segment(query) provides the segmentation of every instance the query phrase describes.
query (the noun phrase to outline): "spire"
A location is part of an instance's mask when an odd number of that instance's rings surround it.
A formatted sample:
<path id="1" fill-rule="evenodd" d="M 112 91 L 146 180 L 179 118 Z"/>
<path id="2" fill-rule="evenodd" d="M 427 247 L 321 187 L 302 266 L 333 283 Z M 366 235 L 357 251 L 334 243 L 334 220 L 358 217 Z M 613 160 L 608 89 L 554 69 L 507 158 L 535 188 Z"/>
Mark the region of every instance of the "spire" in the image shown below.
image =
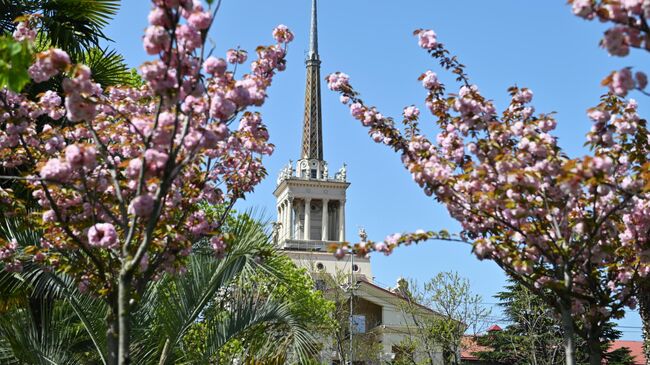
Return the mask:
<path id="1" fill-rule="evenodd" d="M 317 0 L 312 0 L 311 26 L 310 35 L 310 50 L 306 62 L 307 74 L 306 81 L 305 104 L 302 143 L 301 158 L 306 160 L 313 159 L 323 161 L 322 134 L 321 97 L 320 82 L 320 61 L 318 53 L 317 24 Z"/>
<path id="2" fill-rule="evenodd" d="M 309 59 L 318 59 L 318 46 L 317 13 L 317 0 L 312 0 L 311 28 L 310 29 L 310 40 Z"/>

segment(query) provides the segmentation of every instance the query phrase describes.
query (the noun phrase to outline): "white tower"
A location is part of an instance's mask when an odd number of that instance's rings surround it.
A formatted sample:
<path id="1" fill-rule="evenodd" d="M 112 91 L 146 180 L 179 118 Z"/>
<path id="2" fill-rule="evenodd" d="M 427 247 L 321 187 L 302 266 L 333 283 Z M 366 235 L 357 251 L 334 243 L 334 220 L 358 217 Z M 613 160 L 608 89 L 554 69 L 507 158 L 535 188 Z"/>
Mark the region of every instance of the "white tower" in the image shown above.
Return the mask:
<path id="1" fill-rule="evenodd" d="M 323 157 L 322 116 L 321 109 L 320 66 L 321 62 L 318 52 L 317 21 L 317 0 L 312 0 L 310 47 L 306 62 L 307 75 L 306 80 L 305 105 L 301 152 L 300 158 L 295 165 L 291 162 L 280 172 L 275 193 L 279 225 L 278 242 L 297 263 L 312 270 L 325 271 L 332 274 L 339 270 L 349 272 L 350 268 L 346 268 L 347 260 L 336 261 L 332 254 L 328 252 L 328 247 L 332 242 L 346 242 L 345 206 L 346 202 L 346 191 L 348 187 L 346 164 L 333 175 L 329 176 L 328 166 Z M 355 260 L 356 272 L 372 280 L 369 259 Z"/>

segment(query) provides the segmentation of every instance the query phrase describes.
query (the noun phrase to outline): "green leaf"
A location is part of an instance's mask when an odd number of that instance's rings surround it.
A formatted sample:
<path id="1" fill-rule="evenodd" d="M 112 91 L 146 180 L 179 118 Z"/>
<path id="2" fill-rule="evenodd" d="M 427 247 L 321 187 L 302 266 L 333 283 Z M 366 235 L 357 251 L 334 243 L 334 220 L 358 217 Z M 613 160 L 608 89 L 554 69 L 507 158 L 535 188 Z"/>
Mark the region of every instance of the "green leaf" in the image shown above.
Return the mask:
<path id="1" fill-rule="evenodd" d="M 25 42 L 17 42 L 8 36 L 0 37 L 0 87 L 6 87 L 15 92 L 20 92 L 26 84 L 30 82 L 30 78 L 28 73 L 28 69 L 33 59 L 33 53 L 31 47 Z"/>

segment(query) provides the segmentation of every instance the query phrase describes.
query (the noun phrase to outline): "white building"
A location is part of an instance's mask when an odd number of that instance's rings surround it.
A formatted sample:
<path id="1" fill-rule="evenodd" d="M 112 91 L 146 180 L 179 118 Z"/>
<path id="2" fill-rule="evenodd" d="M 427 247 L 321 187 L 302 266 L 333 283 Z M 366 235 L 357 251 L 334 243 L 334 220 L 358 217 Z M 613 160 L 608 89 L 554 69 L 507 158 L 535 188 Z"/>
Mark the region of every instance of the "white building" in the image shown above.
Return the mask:
<path id="1" fill-rule="evenodd" d="M 331 244 L 346 241 L 345 205 L 347 201 L 346 191 L 350 184 L 347 180 L 347 173 L 345 164 L 331 176 L 323 154 L 320 58 L 318 51 L 317 20 L 317 0 L 312 0 L 310 46 L 306 62 L 307 75 L 306 80 L 305 107 L 300 158 L 295 164 L 291 162 L 280 172 L 274 194 L 277 200 L 277 242 L 299 266 L 305 267 L 315 275 L 333 275 L 352 272 L 358 287 L 354 292 L 356 307 L 353 311 L 356 320 L 362 320 L 356 327 L 366 332 L 374 332 L 385 356 L 394 354 L 398 345 L 413 327 L 412 319 L 402 314 L 399 308 L 400 301 L 404 301 L 403 296 L 374 284 L 370 258 L 354 258 L 354 263 L 349 259 L 337 260 L 328 249 Z M 422 316 L 436 315 L 426 308 L 422 308 Z M 331 354 L 333 360 L 337 358 L 336 354 Z"/>

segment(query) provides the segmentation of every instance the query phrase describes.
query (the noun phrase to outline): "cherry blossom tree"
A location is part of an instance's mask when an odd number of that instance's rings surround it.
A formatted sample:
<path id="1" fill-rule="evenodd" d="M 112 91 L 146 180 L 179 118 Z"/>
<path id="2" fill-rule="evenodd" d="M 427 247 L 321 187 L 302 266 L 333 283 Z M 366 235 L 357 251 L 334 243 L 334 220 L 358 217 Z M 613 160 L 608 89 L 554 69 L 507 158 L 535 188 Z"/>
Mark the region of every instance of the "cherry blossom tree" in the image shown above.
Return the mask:
<path id="1" fill-rule="evenodd" d="M 43 236 L 39 245 L 20 248 L 17 241 L 0 242 L 0 256 L 5 270 L 20 270 L 24 260 L 34 260 L 46 269 L 64 272 L 74 277 L 83 291 L 101 297 L 109 304 L 108 356 L 110 364 L 129 364 L 130 314 L 136 307 L 147 282 L 159 279 L 162 275 L 183 273 L 194 241 L 209 236 L 217 260 L 227 248 L 229 236 L 220 234 L 220 226 L 235 202 L 251 192 L 266 174 L 261 157 L 272 154 L 274 148 L 260 114 L 246 109 L 263 104 L 274 74 L 285 69 L 286 46 L 294 37 L 286 26 L 280 25 L 273 32 L 276 44 L 258 47 L 249 73 L 236 75 L 249 56 L 243 49 L 232 49 L 221 59 L 204 45 L 220 3 L 205 9 L 199 0 L 153 0 L 143 41 L 144 50 L 156 58 L 141 65 L 142 87 L 114 87 L 104 90 L 93 79 L 88 66 L 70 63 L 70 56 L 55 48 L 38 54 L 28 71 L 33 83 L 45 82 L 56 76 L 62 77 L 62 92 L 46 91 L 34 99 L 5 88 L 0 91 L 0 163 L 4 171 L 16 172 L 1 178 L 13 182 L 12 189 L 0 189 L 0 209 L 5 215 L 28 215 L 31 224 L 42 229 Z M 35 33 L 26 22 L 17 27 L 13 37 L 18 41 L 32 43 Z M 199 203 L 226 206 L 223 217 L 212 220 Z M 35 208 L 18 198 L 17 188 L 29 190 L 37 203 Z"/>
<path id="2" fill-rule="evenodd" d="M 587 20 L 597 20 L 613 25 L 605 31 L 600 44 L 612 56 L 626 57 L 632 49 L 650 51 L 650 28 L 647 21 L 650 16 L 650 1 L 644 0 L 600 1 L 570 0 L 574 14 Z M 635 89 L 646 95 L 650 95 L 646 89 L 648 81 L 646 73 L 640 71 L 632 72 L 633 68 L 628 66 L 618 71 L 614 71 L 603 80 L 602 84 L 608 86 L 611 92 L 624 97 L 630 91 Z M 645 340 L 644 351 L 648 364 L 650 364 L 650 279 L 646 278 L 637 279 L 639 287 L 638 299 L 643 326 L 643 332 Z M 641 222 L 640 233 L 646 227 Z M 637 220 L 629 223 L 636 224 Z M 645 251 L 643 255 L 649 255 Z"/>
<path id="3" fill-rule="evenodd" d="M 492 260 L 509 275 L 534 292 L 554 309 L 561 319 L 565 336 L 566 364 L 575 364 L 575 332 L 587 340 L 591 365 L 601 364 L 601 339 L 608 319 L 622 317 L 626 307 L 634 308 L 636 303 L 634 282 L 650 274 L 647 238 L 649 228 L 648 159 L 650 151 L 646 121 L 638 115 L 636 100 L 623 100 L 614 74 L 606 80 L 612 91 L 587 113 L 593 124 L 586 137 L 590 155 L 572 159 L 564 153 L 552 133 L 557 124 L 552 114 L 537 114 L 532 104 L 533 92 L 527 88 L 513 87 L 509 89 L 510 103 L 502 112 L 471 83 L 462 65 L 439 41 L 433 30 L 416 30 L 417 42 L 446 70 L 454 74 L 459 85 L 458 93 L 449 93 L 434 71 L 425 71 L 419 79 L 426 92 L 425 104 L 435 122 L 436 138 L 428 138 L 420 125 L 421 111 L 414 104 L 403 109 L 401 129 L 395 121 L 364 102 L 353 88 L 347 75 L 339 72 L 327 76 L 329 88 L 341 94 L 341 102 L 349 107 L 352 116 L 367 128 L 372 139 L 391 148 L 400 154 L 402 162 L 424 193 L 445 205 L 450 215 L 462 225 L 462 232 L 455 237 L 443 231 L 391 235 L 381 242 L 361 242 L 352 247 L 360 256 L 376 251 L 388 254 L 397 246 L 433 238 L 471 243 L 478 258 Z M 639 74 L 631 87 L 625 89 L 644 88 L 644 76 Z M 346 246 L 337 249 L 337 255 L 350 249 Z"/>

